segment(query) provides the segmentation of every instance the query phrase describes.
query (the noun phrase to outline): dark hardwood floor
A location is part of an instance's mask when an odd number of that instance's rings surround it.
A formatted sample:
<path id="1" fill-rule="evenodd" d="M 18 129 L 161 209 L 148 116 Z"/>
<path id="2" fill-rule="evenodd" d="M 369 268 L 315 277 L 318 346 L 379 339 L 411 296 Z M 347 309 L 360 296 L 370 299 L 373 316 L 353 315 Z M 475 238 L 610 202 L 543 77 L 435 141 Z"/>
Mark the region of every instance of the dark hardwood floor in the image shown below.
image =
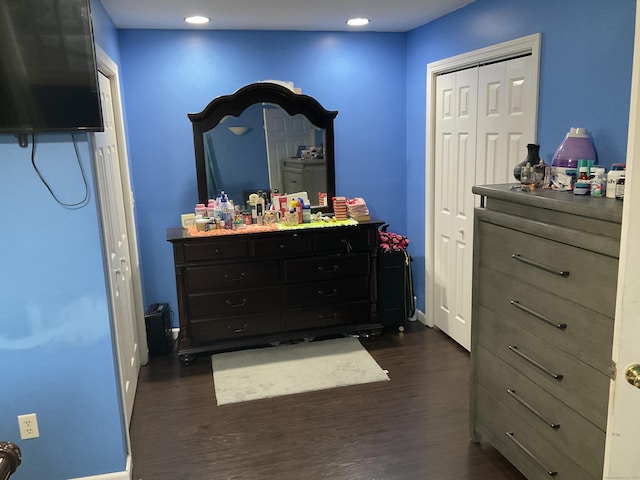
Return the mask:
<path id="1" fill-rule="evenodd" d="M 480 480 L 525 479 L 492 447 L 470 443 L 468 414 L 469 354 L 441 332 L 413 322 L 404 333 L 386 329 L 378 338 L 361 338 L 363 344 L 381 366 L 389 371 L 391 381 L 360 385 L 216 407 L 210 359 L 204 355 L 192 366 L 184 366 L 176 359 L 156 357 L 142 368 L 131 426 L 134 480 L 299 480 L 327 479 L 332 480 Z"/>

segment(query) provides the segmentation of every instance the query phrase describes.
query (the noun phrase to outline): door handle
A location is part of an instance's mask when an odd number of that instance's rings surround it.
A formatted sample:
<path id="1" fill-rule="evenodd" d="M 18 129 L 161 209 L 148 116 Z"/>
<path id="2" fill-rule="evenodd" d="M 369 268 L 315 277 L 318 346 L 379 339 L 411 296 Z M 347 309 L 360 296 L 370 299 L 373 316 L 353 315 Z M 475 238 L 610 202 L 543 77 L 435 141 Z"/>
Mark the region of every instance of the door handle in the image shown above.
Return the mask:
<path id="1" fill-rule="evenodd" d="M 637 388 L 640 388 L 640 364 L 635 364 L 628 367 L 625 374 L 625 378 L 629 383 Z"/>

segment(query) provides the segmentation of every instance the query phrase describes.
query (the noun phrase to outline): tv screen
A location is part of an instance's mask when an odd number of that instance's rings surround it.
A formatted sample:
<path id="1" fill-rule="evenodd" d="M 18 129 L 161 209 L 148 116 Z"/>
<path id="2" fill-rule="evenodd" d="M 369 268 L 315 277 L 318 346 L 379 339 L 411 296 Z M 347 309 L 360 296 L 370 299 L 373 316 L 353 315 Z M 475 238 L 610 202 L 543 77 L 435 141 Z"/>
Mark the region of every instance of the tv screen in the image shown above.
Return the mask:
<path id="1" fill-rule="evenodd" d="M 0 0 L 0 133 L 21 133 L 51 131 L 71 131 L 76 130 L 103 131 L 103 126 L 89 0 Z"/>

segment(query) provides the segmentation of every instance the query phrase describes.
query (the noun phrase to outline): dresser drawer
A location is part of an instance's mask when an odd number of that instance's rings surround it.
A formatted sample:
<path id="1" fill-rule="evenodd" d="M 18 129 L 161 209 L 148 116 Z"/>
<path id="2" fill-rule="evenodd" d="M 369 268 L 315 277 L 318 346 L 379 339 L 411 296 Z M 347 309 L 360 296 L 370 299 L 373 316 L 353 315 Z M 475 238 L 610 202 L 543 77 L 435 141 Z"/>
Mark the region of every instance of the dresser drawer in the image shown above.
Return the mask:
<path id="1" fill-rule="evenodd" d="M 348 304 L 315 306 L 310 308 L 292 309 L 288 309 L 285 313 L 285 330 L 290 331 L 344 325 L 348 325 L 363 324 L 369 321 L 370 307 L 368 302 L 357 302 Z"/>
<path id="2" fill-rule="evenodd" d="M 183 247 L 184 251 L 184 256 L 185 262 L 195 262 L 220 259 L 240 257 L 246 257 L 248 254 L 248 241 L 240 236 L 236 236 L 240 238 L 235 238 L 231 241 L 227 240 L 194 242 L 195 243 L 185 243 Z"/>
<path id="3" fill-rule="evenodd" d="M 617 259 L 537 236 L 524 233 L 481 221 L 479 222 L 480 244 L 478 255 L 480 265 L 485 265 L 530 284 L 537 288 L 553 293 L 613 318 L 615 309 L 615 295 L 617 280 Z"/>
<path id="4" fill-rule="evenodd" d="M 474 352 L 477 380 L 490 394 L 520 417 L 536 431 L 545 442 L 549 442 L 565 452 L 574 462 L 591 472 L 601 472 L 603 468 L 605 437 L 605 432 L 591 423 L 507 364 L 479 345 Z"/>
<path id="5" fill-rule="evenodd" d="M 286 283 L 324 280 L 369 275 L 370 269 L 370 258 L 368 254 L 355 254 L 351 255 L 335 255 L 292 260 L 285 261 L 284 266 L 284 278 Z"/>
<path id="6" fill-rule="evenodd" d="M 313 237 L 309 234 L 302 234 L 295 233 L 286 235 L 280 235 L 272 237 L 253 239 L 251 241 L 251 247 L 253 256 L 258 257 L 283 257 L 308 254 L 313 252 Z"/>
<path id="7" fill-rule="evenodd" d="M 613 335 L 613 319 L 541 289 L 535 288 L 525 282 L 513 278 L 486 266 L 480 266 L 477 273 L 478 284 L 477 291 L 477 301 L 482 305 L 500 315 L 504 319 L 540 337 L 597 369 L 605 374 L 609 374 Z"/>
<path id="8" fill-rule="evenodd" d="M 190 319 L 224 317 L 222 316 L 242 315 L 279 310 L 282 305 L 281 290 L 278 286 L 240 290 L 234 290 L 218 292 L 194 293 L 187 295 L 187 307 Z"/>
<path id="9" fill-rule="evenodd" d="M 477 343 L 483 346 L 537 384 L 604 430 L 606 425 L 608 399 L 609 377 L 564 352 L 553 347 L 548 342 L 517 327 L 486 308 L 479 306 L 473 320 L 476 324 Z"/>
<path id="10" fill-rule="evenodd" d="M 476 399 L 478 411 L 476 419 L 476 428 L 482 437 L 487 439 L 530 480 L 540 480 L 552 478 L 559 480 L 597 480 L 601 478 L 602 472 L 587 471 L 584 467 L 575 463 L 565 454 L 564 450 L 546 441 L 523 420 L 511 410 L 486 391 L 482 386 L 478 386 Z"/>
<path id="11" fill-rule="evenodd" d="M 337 227 L 335 228 L 329 228 L 325 229 L 321 232 L 316 233 L 315 238 L 316 252 L 321 253 L 335 253 L 342 254 L 349 253 L 353 251 L 368 251 L 371 247 L 370 234 L 368 230 L 360 229 L 353 230 L 348 227 Z"/>
<path id="12" fill-rule="evenodd" d="M 358 301 L 365 301 L 369 300 L 370 281 L 368 276 L 352 278 L 331 280 L 311 283 L 304 283 L 286 286 L 286 303 L 289 308 L 293 308 L 317 305 L 332 305 L 349 302 Z"/>
<path id="13" fill-rule="evenodd" d="M 205 344 L 212 341 L 222 340 L 278 333 L 282 331 L 282 321 L 280 312 L 272 312 L 270 313 L 262 313 L 255 315 L 248 315 L 196 320 L 191 321 L 189 327 L 191 338 L 194 338 L 194 346 Z"/>
<path id="14" fill-rule="evenodd" d="M 275 261 L 268 261 L 245 263 L 233 263 L 195 267 L 185 267 L 184 272 L 186 290 L 191 293 L 201 291 L 239 289 L 262 286 L 277 285 L 280 280 L 280 271 L 279 262 Z"/>

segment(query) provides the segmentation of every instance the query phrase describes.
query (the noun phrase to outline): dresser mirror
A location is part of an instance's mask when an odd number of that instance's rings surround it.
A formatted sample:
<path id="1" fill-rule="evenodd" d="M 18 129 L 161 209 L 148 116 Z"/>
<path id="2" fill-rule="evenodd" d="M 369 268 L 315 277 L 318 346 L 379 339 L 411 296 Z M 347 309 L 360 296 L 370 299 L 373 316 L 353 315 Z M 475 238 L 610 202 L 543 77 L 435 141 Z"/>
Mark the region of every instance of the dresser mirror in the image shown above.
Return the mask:
<path id="1" fill-rule="evenodd" d="M 199 113 L 188 114 L 193 127 L 198 193 L 199 202 L 206 203 L 209 198 L 215 198 L 220 190 L 224 190 L 236 205 L 246 205 L 249 193 L 262 191 L 268 199 L 273 191 L 286 195 L 305 190 L 314 210 L 330 211 L 331 199 L 335 194 L 334 133 L 333 121 L 338 112 L 325 110 L 316 99 L 299 93 L 279 84 L 262 82 L 248 85 L 231 94 L 215 98 Z M 318 192 L 326 193 L 326 205 L 319 197 Z"/>

